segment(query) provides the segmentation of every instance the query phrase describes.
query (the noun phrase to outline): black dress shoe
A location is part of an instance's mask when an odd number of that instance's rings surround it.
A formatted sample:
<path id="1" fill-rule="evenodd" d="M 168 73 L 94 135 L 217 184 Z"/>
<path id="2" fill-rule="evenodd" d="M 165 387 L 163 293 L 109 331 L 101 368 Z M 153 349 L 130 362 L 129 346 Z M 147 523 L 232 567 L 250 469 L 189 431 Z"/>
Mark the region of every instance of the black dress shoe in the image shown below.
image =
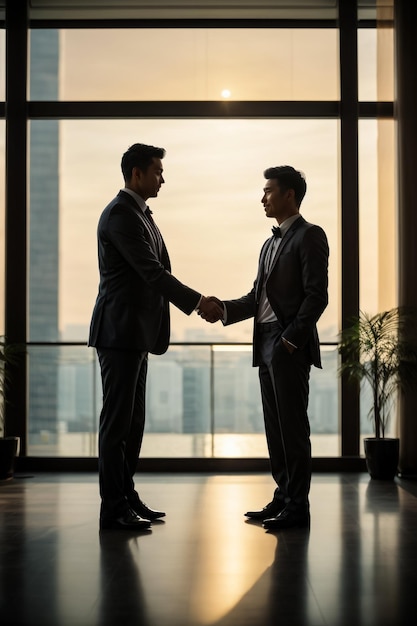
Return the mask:
<path id="1" fill-rule="evenodd" d="M 109 529 L 119 530 L 140 531 L 148 529 L 151 525 L 151 521 L 149 519 L 145 519 L 136 514 L 133 510 L 129 509 L 117 518 L 100 518 L 100 529 L 103 530 L 111 530 Z"/>
<path id="2" fill-rule="evenodd" d="M 139 500 L 129 505 L 135 513 L 141 517 L 145 518 L 149 520 L 155 520 L 162 517 L 165 517 L 166 513 L 161 511 L 154 510 L 149 508 L 143 501 Z"/>
<path id="3" fill-rule="evenodd" d="M 298 511 L 287 507 L 276 516 L 268 519 L 265 519 L 262 526 L 267 529 L 276 530 L 299 527 L 298 528 L 308 527 L 310 524 L 310 515 L 308 511 L 304 509 Z"/>
<path id="4" fill-rule="evenodd" d="M 245 516 L 255 520 L 265 520 L 265 519 L 277 516 L 280 512 L 284 510 L 285 506 L 286 506 L 284 500 L 274 500 L 266 505 L 262 510 L 254 511 L 249 511 L 245 513 Z"/>

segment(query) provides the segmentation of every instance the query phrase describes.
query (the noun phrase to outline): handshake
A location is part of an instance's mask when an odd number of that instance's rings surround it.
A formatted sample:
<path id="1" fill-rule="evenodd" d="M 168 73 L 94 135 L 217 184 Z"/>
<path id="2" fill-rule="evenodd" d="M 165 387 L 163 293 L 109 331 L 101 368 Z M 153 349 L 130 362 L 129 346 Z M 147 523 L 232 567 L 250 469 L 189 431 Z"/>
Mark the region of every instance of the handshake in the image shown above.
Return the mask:
<path id="1" fill-rule="evenodd" d="M 222 302 L 217 298 L 213 296 L 208 297 L 202 296 L 197 312 L 202 318 L 208 322 L 213 323 L 217 322 L 224 317 L 224 306 Z"/>

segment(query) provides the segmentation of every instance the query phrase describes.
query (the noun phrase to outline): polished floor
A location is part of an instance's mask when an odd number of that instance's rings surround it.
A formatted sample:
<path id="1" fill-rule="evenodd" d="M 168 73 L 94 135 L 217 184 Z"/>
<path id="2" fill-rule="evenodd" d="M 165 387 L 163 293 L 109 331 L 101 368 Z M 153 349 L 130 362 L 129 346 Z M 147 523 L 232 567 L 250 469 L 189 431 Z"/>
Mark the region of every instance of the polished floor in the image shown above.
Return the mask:
<path id="1" fill-rule="evenodd" d="M 417 485 L 410 481 L 380 482 L 371 480 L 367 474 L 314 474 L 311 492 L 311 528 L 268 533 L 258 524 L 245 521 L 243 514 L 248 508 L 262 507 L 271 497 L 273 486 L 268 474 L 193 475 L 145 475 L 136 480 L 143 498 L 149 505 L 168 511 L 164 522 L 154 523 L 151 531 L 138 535 L 117 531 L 98 531 L 97 475 L 93 474 L 19 476 L 0 485 L 0 625 L 36 626 L 321 626 L 409 626 L 417 624 Z"/>

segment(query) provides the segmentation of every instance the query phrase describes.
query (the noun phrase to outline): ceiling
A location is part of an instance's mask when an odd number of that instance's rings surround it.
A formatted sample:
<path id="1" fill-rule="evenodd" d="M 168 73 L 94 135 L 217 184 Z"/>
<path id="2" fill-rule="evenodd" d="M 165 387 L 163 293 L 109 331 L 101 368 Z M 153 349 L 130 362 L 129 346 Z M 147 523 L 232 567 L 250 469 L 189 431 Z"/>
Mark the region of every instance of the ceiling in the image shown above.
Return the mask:
<path id="1" fill-rule="evenodd" d="M 42 20 L 57 19 L 172 19 L 317 19 L 332 20 L 337 19 L 338 0 L 118 0 L 29 0 L 29 18 Z M 392 8 L 394 0 L 358 0 L 361 19 L 376 19 L 376 8 Z M 4 17 L 6 0 L 0 0 L 0 17 Z"/>

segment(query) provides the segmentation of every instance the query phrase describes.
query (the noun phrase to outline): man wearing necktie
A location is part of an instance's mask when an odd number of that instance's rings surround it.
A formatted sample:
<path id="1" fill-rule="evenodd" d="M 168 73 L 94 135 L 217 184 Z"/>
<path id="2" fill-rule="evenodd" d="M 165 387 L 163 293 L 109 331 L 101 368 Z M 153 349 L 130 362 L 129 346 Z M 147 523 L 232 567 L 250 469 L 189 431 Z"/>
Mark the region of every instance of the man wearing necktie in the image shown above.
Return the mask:
<path id="1" fill-rule="evenodd" d="M 100 279 L 99 290 L 90 325 L 89 345 L 96 347 L 101 369 L 103 392 L 103 405 L 100 417 L 99 438 L 99 477 L 101 501 L 100 529 L 142 530 L 149 527 L 152 521 L 165 516 L 164 512 L 151 509 L 141 499 L 136 491 L 133 479 L 141 447 L 145 421 L 145 399 L 148 353 L 163 354 L 168 349 L 170 333 L 169 302 L 188 315 L 197 310 L 209 319 L 218 318 L 222 311 L 216 303 L 208 300 L 198 292 L 183 284 L 172 275 L 168 253 L 161 234 L 146 203 L 148 198 L 156 197 L 164 181 L 162 159 L 165 155 L 165 149 L 135 143 L 123 155 L 121 165 L 125 186 L 103 211 L 98 224 L 98 252 Z"/>
<path id="2" fill-rule="evenodd" d="M 328 245 L 326 236 L 321 227 L 309 223 L 300 215 L 299 208 L 306 191 L 306 182 L 302 173 L 289 166 L 268 168 L 263 174 L 266 180 L 262 201 L 267 218 L 276 218 L 279 227 L 273 227 L 273 236 L 266 241 L 261 250 L 258 272 L 253 289 L 241 298 L 218 303 L 224 305 L 223 323 L 228 325 L 254 316 L 253 353 L 253 365 L 258 366 L 265 425 L 272 475 L 276 483 L 273 500 L 262 509 L 247 512 L 246 517 L 261 521 L 266 529 L 280 529 L 295 526 L 308 526 L 310 519 L 308 498 L 311 478 L 311 453 L 309 420 L 307 414 L 310 366 L 321 367 L 319 340 L 316 325 L 328 302 Z"/>

